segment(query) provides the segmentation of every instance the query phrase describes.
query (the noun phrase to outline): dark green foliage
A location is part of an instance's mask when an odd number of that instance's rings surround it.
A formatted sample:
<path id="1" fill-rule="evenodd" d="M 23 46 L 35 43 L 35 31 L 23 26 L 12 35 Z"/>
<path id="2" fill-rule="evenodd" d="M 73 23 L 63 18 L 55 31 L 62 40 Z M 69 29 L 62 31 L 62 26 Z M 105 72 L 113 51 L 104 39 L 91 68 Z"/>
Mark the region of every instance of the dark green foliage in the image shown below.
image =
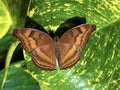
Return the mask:
<path id="1" fill-rule="evenodd" d="M 52 36 L 56 35 L 60 36 L 67 30 L 72 27 L 80 24 L 85 23 L 95 24 L 97 27 L 96 31 L 92 33 L 92 34 L 87 45 L 83 50 L 80 60 L 76 65 L 71 68 L 66 70 L 44 71 L 36 67 L 32 62 L 28 53 L 24 53 L 25 62 L 17 61 L 19 63 L 10 65 L 10 69 L 8 73 L 8 77 L 5 85 L 3 90 L 7 90 L 8 87 L 11 90 L 20 90 L 15 86 L 17 86 L 22 90 L 36 90 L 40 87 L 41 90 L 103 90 L 101 89 L 108 90 L 120 90 L 120 72 L 119 74 L 120 68 L 120 1 L 118 0 L 115 1 L 111 0 L 108 1 L 104 0 L 92 0 L 94 1 L 86 0 L 31 0 L 28 8 L 28 0 L 23 1 L 21 0 L 13 1 L 9 2 L 9 0 L 5 0 L 4 3 L 7 8 L 10 7 L 8 11 L 11 19 L 13 28 L 28 27 L 35 28 L 39 29 L 48 33 Z M 10 34 L 5 36 L 0 39 L 0 62 L 3 63 L 7 54 L 10 44 L 16 40 L 12 36 L 12 29 L 10 29 Z M 1 69 L 0 74 L 0 83 L 1 85 L 3 71 Z M 29 13 L 27 17 L 27 9 Z M 13 8 L 17 6 L 16 5 L 20 8 Z M 19 61 L 22 58 L 18 58 Z M 22 4 L 26 2 L 27 4 Z M 2 32 L 1 25 L 0 27 Z M 3 38 L 8 38 L 6 39 Z M 3 43 L 8 43 L 6 44 Z"/>

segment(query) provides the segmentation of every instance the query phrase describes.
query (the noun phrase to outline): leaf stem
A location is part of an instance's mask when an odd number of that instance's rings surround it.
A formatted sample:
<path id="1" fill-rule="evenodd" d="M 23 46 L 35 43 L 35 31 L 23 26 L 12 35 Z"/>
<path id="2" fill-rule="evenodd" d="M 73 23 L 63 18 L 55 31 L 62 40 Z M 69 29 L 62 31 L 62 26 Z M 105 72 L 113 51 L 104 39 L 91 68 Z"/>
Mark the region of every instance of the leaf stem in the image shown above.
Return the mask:
<path id="1" fill-rule="evenodd" d="M 8 51 L 7 56 L 5 62 L 5 67 L 4 74 L 2 82 L 1 88 L 2 90 L 4 86 L 6 81 L 9 67 L 11 60 L 13 54 L 15 50 L 19 43 L 17 40 L 16 42 L 12 43 Z"/>

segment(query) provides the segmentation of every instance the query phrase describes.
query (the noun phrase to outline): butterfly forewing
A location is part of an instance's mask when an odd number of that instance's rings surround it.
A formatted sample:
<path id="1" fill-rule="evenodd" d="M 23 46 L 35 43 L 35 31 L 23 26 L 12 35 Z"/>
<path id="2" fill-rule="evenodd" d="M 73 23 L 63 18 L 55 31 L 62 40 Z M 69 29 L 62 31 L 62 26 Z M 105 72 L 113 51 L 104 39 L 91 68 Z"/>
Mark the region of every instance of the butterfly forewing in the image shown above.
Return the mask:
<path id="1" fill-rule="evenodd" d="M 82 48 L 86 46 L 84 45 L 86 45 L 90 35 L 95 29 L 95 25 L 85 24 L 81 24 L 83 25 L 80 25 L 71 29 L 64 33 L 62 37 L 60 38 L 59 43 L 60 43 L 59 48 L 59 59 L 58 61 L 61 69 L 63 69 L 68 68 L 72 66 L 80 59 L 81 53 Z"/>
<path id="2" fill-rule="evenodd" d="M 55 46 L 54 40 L 47 34 L 41 31 L 35 29 L 27 28 L 24 28 L 20 29 L 15 29 L 13 33 L 13 35 L 21 41 L 22 46 L 26 51 L 31 52 L 31 56 L 33 61 L 35 64 L 36 65 L 40 68 L 44 69 L 45 70 L 54 70 L 56 66 L 56 62 L 55 51 L 54 44 Z"/>
<path id="3" fill-rule="evenodd" d="M 82 47 L 83 48 L 87 42 L 91 33 L 95 30 L 96 26 L 95 28 L 95 25 L 86 24 L 82 24 L 82 25 L 77 26 L 69 30 L 63 34 L 59 41 L 59 42 L 63 44 L 63 43 L 70 44 Z"/>
<path id="4" fill-rule="evenodd" d="M 22 46 L 26 51 L 30 52 L 40 46 L 47 45 L 54 45 L 54 40 L 47 34 L 41 31 L 35 29 L 27 28 L 24 28 L 20 29 L 16 29 L 13 31 L 13 35 L 21 41 Z"/>

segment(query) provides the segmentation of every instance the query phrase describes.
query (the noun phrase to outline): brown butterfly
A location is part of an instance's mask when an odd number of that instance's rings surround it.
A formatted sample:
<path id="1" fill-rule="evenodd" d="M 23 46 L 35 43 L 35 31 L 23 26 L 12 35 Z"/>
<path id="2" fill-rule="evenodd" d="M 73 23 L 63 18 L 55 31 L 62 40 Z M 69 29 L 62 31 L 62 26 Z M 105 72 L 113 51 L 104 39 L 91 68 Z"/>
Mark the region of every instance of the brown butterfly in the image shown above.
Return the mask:
<path id="1" fill-rule="evenodd" d="M 96 28 L 96 26 L 95 25 L 87 24 L 81 24 L 83 25 L 79 25 L 69 30 L 62 35 L 60 39 L 58 38 L 53 39 L 47 34 L 39 30 L 30 28 L 26 28 L 16 29 L 13 31 L 13 35 L 21 41 L 22 46 L 26 51 L 31 53 L 31 57 L 36 66 L 37 66 L 42 69 L 47 70 L 55 70 L 56 68 L 56 59 L 58 59 L 58 62 L 60 69 L 65 69 L 71 67 L 79 61 L 82 51 L 82 47 L 83 49 L 86 45 L 88 41 L 90 35 Z"/>

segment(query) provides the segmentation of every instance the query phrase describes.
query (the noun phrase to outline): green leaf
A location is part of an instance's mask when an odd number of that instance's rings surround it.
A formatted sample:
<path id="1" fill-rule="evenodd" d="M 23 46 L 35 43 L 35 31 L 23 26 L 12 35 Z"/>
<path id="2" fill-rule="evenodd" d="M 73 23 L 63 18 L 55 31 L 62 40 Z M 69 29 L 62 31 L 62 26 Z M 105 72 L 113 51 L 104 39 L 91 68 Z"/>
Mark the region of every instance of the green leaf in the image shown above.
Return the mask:
<path id="1" fill-rule="evenodd" d="M 7 42 L 6 43 L 6 44 L 8 43 L 9 49 L 7 55 L 5 55 L 6 57 L 5 70 L 2 86 L 0 87 L 3 87 L 7 77 L 8 68 L 11 60 L 12 58 L 13 53 L 16 47 L 17 47 L 16 44 L 12 43 L 12 45 L 11 43 L 12 39 L 14 42 L 13 38 L 11 39 L 12 38 L 7 38 L 6 40 L 4 39 L 7 37 L 12 36 L 11 32 L 13 29 L 13 28 L 24 27 L 24 24 L 27 13 L 28 3 L 29 5 L 29 0 L 24 1 L 20 0 L 21 1 L 9 0 L 1 0 L 0 3 L 2 6 L 1 8 L 0 6 L 0 11 L 2 12 L 1 14 L 2 16 L 0 17 L 1 21 L 6 22 L 8 23 L 4 23 L 4 24 L 3 28 L 1 24 L 0 27 L 1 28 L 2 28 L 0 36 L 2 39 L 0 41 L 2 43 L 1 45 L 5 43 L 4 41 L 5 40 L 5 41 L 9 41 L 7 40 L 10 40 L 9 43 Z M 2 50 L 0 50 L 0 54 L 2 54 L 3 50 L 7 50 L 4 48 L 6 48 L 4 44 L 2 47 Z M 12 29 L 8 29 L 11 27 L 9 26 L 12 26 Z M 10 33 L 9 34 L 5 36 L 6 33 Z M 6 28 L 3 29 L 4 25 Z M 6 36 L 3 38 L 1 37 Z M 0 61 L 4 61 L 2 60 L 0 60 Z M 7 24 L 7 28 L 6 26 Z M 11 44 L 10 46 L 9 44 L 10 44 Z M 7 48 L 8 50 L 8 47 Z M 3 60 L 3 57 L 2 58 Z"/>
<path id="2" fill-rule="evenodd" d="M 0 25 L 0 39 L 7 33 L 9 28 L 12 23 L 11 19 L 10 18 L 9 12 L 7 11 L 5 6 L 1 0 L 0 1 L 0 22 L 1 20 Z"/>
<path id="3" fill-rule="evenodd" d="M 41 90 L 85 90 L 83 89 L 92 90 L 119 90 L 120 88 L 119 84 L 120 80 L 120 75 L 119 71 L 120 67 L 120 18 L 120 1 L 118 0 L 114 1 L 110 0 L 109 1 L 103 0 L 95 0 L 93 1 L 87 0 L 38 0 L 31 0 L 31 2 L 29 8 L 29 17 L 30 17 L 42 26 L 47 30 L 51 30 L 55 31 L 61 24 L 65 22 L 65 21 L 77 16 L 78 17 L 82 17 L 86 18 L 87 23 L 96 24 L 97 28 L 95 32 L 93 32 L 86 47 L 82 49 L 82 55 L 80 58 L 80 60 L 76 65 L 69 69 L 65 70 L 45 71 L 38 68 L 33 64 L 29 55 L 25 53 L 25 57 L 28 70 L 39 84 L 39 87 L 41 87 Z M 19 18 L 13 19 L 12 18 L 13 22 L 18 19 L 16 23 L 17 24 L 19 28 L 20 23 L 18 22 L 19 20 L 21 22 Z M 30 25 L 32 27 L 31 23 L 27 23 Z M 16 84 L 13 85 L 16 86 Z M 12 15 L 15 16 L 17 15 Z"/>
<path id="4" fill-rule="evenodd" d="M 41 25 L 47 30 L 56 30 L 60 24 L 64 22 L 66 20 L 73 17 L 77 16 L 81 17 L 85 17 L 87 21 L 87 23 L 96 24 L 98 29 L 107 25 L 110 23 L 115 21 L 120 18 L 119 5 L 120 1 L 118 0 L 114 1 L 110 1 L 102 0 L 97 1 L 79 0 L 74 0 L 76 1 L 70 0 L 63 0 L 65 1 L 57 0 L 43 0 L 45 1 L 39 0 L 32 0 L 30 5 L 29 16 L 34 20 Z"/>
<path id="5" fill-rule="evenodd" d="M 12 21 L 12 26 L 13 24 L 14 28 L 18 27 L 16 28 L 24 27 L 25 20 L 27 13 L 28 6 L 29 4 L 29 0 L 24 0 L 26 1 L 20 0 L 21 1 L 11 0 L 2 0 L 2 1 L 4 4 L 6 8 L 8 13 L 9 13 L 9 17 L 10 17 Z"/>
<path id="6" fill-rule="evenodd" d="M 24 66 L 25 62 L 20 62 L 16 63 L 10 66 L 8 74 L 8 77 L 5 84 L 4 88 L 1 90 L 40 90 L 40 88 L 38 82 L 36 81 L 35 80 L 30 74 L 29 72 L 22 68 Z M 0 84 L 1 84 L 3 76 L 2 73 L 3 75 L 3 71 L 0 71 Z"/>
<path id="7" fill-rule="evenodd" d="M 8 51 L 5 64 L 5 69 L 3 81 L 1 87 L 2 89 L 6 81 L 9 67 L 10 63 L 13 53 L 15 50 L 15 49 L 19 43 L 17 42 L 16 42 L 12 44 L 11 45 Z"/>
<path id="8" fill-rule="evenodd" d="M 120 55 L 119 57 L 120 51 L 120 46 L 119 48 L 120 40 L 119 42 L 120 37 L 119 35 L 120 33 L 119 28 L 120 30 L 119 24 L 120 26 L 120 15 L 119 8 L 120 4 L 119 0 L 116 0 L 116 2 L 112 1 L 104 1 L 106 0 L 100 1 L 89 1 L 83 0 L 85 1 L 78 0 L 74 1 L 70 0 L 66 0 L 62 1 L 58 0 L 50 1 L 51 0 L 40 1 L 32 0 L 31 4 L 30 5 L 30 12 L 29 16 L 47 30 L 53 30 L 55 31 L 59 26 L 62 23 L 66 20 L 76 16 L 82 17 L 86 17 L 87 23 L 96 24 L 97 28 L 97 29 L 91 36 L 87 46 L 83 50 L 83 52 L 79 62 L 73 67 L 70 69 L 58 71 L 48 72 L 37 69 L 30 60 L 29 61 L 27 57 L 27 66 L 29 70 L 37 75 L 38 80 L 41 86 L 41 89 L 58 90 L 62 90 L 60 89 L 67 90 L 73 90 L 92 89 L 96 90 L 101 89 L 110 90 L 119 89 L 119 75 L 120 61 L 119 63 Z"/>

